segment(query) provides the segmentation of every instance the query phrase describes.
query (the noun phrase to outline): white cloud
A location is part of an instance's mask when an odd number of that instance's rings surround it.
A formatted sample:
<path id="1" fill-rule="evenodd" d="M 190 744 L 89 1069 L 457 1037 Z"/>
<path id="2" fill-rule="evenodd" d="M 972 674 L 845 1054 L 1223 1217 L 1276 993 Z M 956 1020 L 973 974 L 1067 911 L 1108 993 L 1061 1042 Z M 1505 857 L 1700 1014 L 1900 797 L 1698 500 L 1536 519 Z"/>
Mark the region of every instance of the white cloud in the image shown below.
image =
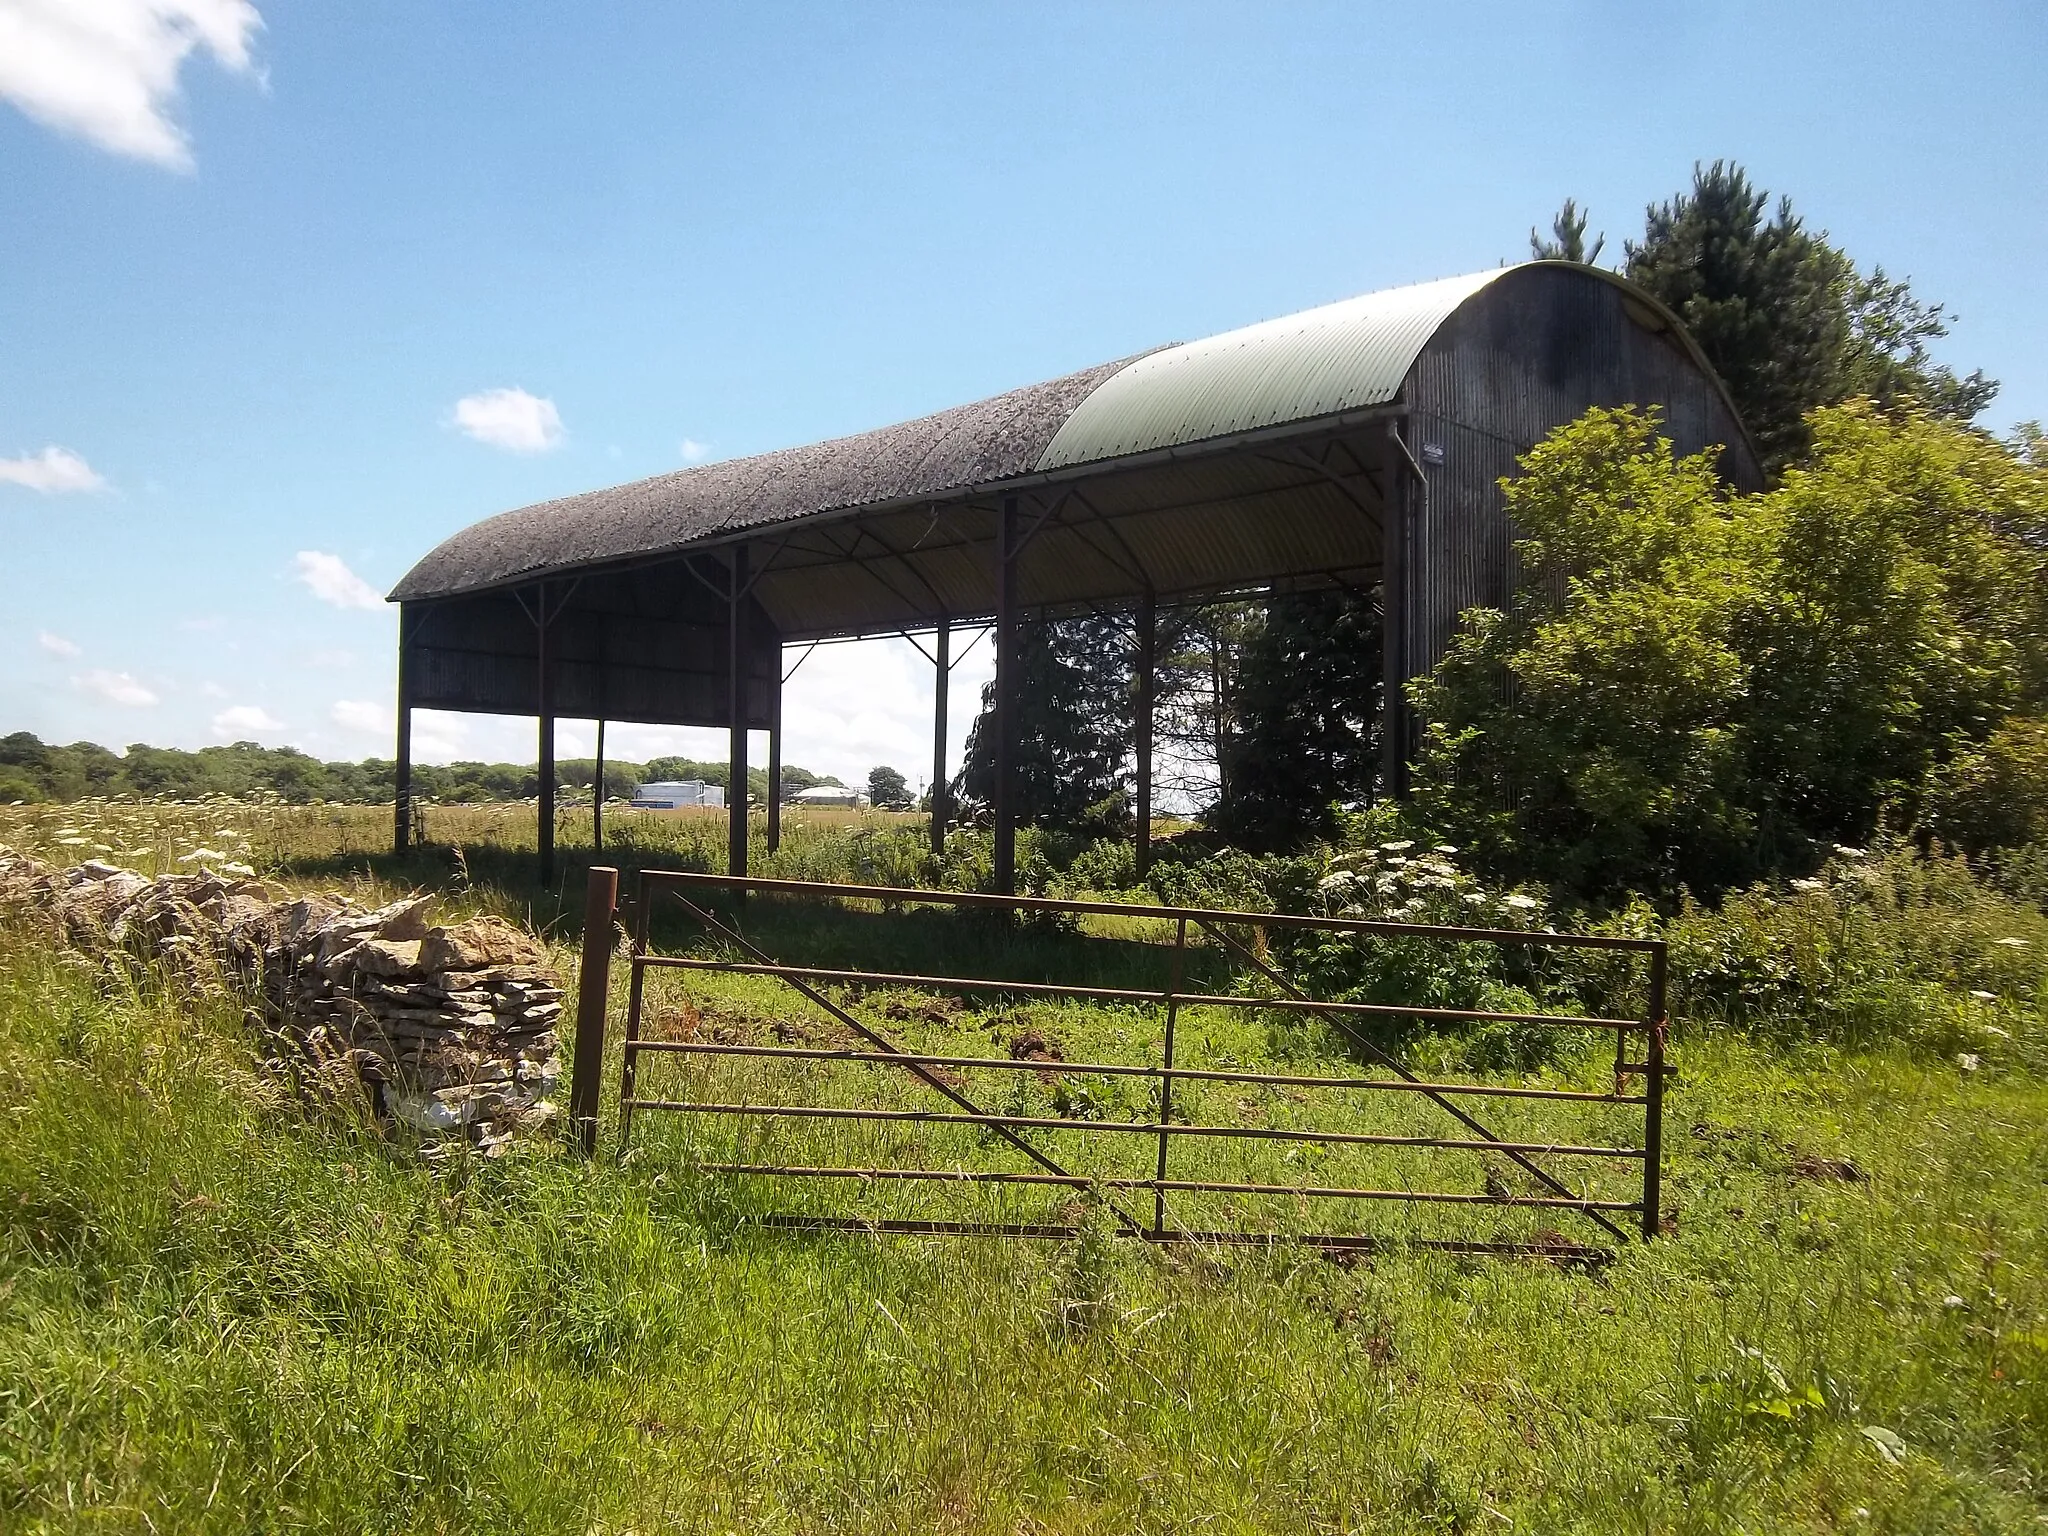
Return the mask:
<path id="1" fill-rule="evenodd" d="M 708 459 L 712 452 L 711 445 L 685 436 L 679 446 L 679 452 L 683 463 L 688 465 L 698 464 Z"/>
<path id="2" fill-rule="evenodd" d="M 97 669 L 72 678 L 73 685 L 108 702 L 127 707 L 148 707 L 158 703 L 158 696 L 128 673 Z"/>
<path id="3" fill-rule="evenodd" d="M 43 651 L 63 658 L 76 658 L 82 654 L 81 648 L 73 641 L 49 631 L 38 632 L 37 643 Z"/>
<path id="4" fill-rule="evenodd" d="M 373 701 L 337 700 L 332 705 L 329 714 L 334 723 L 352 732 L 389 738 L 394 733 L 394 718 L 391 708 Z"/>
<path id="5" fill-rule="evenodd" d="M 485 390 L 458 400 L 453 409 L 453 425 L 475 440 L 515 453 L 539 453 L 558 447 L 564 439 L 564 427 L 554 402 L 516 387 Z"/>
<path id="6" fill-rule="evenodd" d="M 0 483 L 13 483 L 45 494 L 92 491 L 104 488 L 106 482 L 81 456 L 66 448 L 50 444 L 37 454 L 25 453 L 17 457 L 0 459 Z M 0 0 L 0 61 L 5 59 L 5 17 L 9 0 Z"/>
<path id="7" fill-rule="evenodd" d="M 0 0 L 0 94 L 30 117 L 58 131 L 75 135 L 114 153 L 178 169 L 189 169 L 193 162 L 187 136 L 170 114 L 179 93 L 179 72 L 194 50 L 203 50 L 231 73 L 253 73 L 251 46 L 263 22 L 251 0 Z"/>
<path id="8" fill-rule="evenodd" d="M 384 607 L 382 596 L 348 567 L 339 555 L 307 550 L 296 553 L 297 578 L 321 601 L 337 608 L 374 610 Z"/>
<path id="9" fill-rule="evenodd" d="M 231 697 L 230 691 L 215 681 L 207 681 L 202 683 L 199 692 L 206 698 L 219 700 Z"/>
<path id="10" fill-rule="evenodd" d="M 219 712 L 213 717 L 212 726 L 215 734 L 223 738 L 246 738 L 262 733 L 273 733 L 285 729 L 284 723 L 276 719 L 258 705 L 236 705 Z"/>
<path id="11" fill-rule="evenodd" d="M 934 668 L 906 640 L 878 640 L 818 647 L 789 680 L 784 694 L 785 762 L 852 783 L 863 782 L 870 768 L 885 763 L 900 769 L 915 788 L 930 779 Z M 983 640 L 953 669 L 949 691 L 948 775 L 959 772 L 965 738 L 980 707 L 980 689 L 990 676 L 991 649 Z M 972 632 L 955 635 L 954 655 L 961 656 Z M 784 665 L 794 663 L 798 653 L 790 652 Z"/>

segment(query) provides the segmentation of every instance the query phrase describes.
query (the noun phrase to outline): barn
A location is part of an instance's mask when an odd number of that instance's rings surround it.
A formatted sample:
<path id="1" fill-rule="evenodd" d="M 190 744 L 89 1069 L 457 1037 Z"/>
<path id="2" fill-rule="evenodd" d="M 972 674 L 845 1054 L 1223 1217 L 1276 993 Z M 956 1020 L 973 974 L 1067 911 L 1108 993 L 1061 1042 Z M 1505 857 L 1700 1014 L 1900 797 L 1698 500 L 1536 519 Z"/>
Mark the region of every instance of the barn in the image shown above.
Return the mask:
<path id="1" fill-rule="evenodd" d="M 933 782 L 942 786 L 952 637 L 963 626 L 992 625 L 996 650 L 995 871 L 1002 890 L 1014 883 L 1014 818 L 1002 788 L 1015 695 L 1014 628 L 1028 616 L 1120 608 L 1135 616 L 1140 859 L 1149 824 L 1151 636 L 1159 606 L 1236 594 L 1330 586 L 1382 590 L 1388 710 L 1386 782 L 1399 792 L 1417 737 L 1399 686 L 1440 658 L 1464 608 L 1504 601 L 1514 576 L 1499 480 L 1544 435 L 1595 405 L 1656 404 L 1680 452 L 1717 448 L 1723 477 L 1744 490 L 1762 483 L 1757 459 L 1725 390 L 1674 315 L 1618 275 L 1576 263 L 1540 261 L 1378 292 L 1187 343 L 1166 346 L 916 420 L 836 440 L 689 469 L 504 513 L 462 530 L 425 555 L 389 595 L 400 606 L 397 846 L 409 835 L 411 710 L 418 708 L 539 716 L 542 867 L 553 865 L 553 723 L 558 717 L 725 728 L 733 783 L 744 783 L 753 731 L 765 732 L 771 792 L 765 835 L 776 842 L 785 650 L 831 639 L 903 634 L 924 638 L 938 678 Z M 749 836 L 743 795 L 730 807 L 732 868 L 744 870 Z"/>

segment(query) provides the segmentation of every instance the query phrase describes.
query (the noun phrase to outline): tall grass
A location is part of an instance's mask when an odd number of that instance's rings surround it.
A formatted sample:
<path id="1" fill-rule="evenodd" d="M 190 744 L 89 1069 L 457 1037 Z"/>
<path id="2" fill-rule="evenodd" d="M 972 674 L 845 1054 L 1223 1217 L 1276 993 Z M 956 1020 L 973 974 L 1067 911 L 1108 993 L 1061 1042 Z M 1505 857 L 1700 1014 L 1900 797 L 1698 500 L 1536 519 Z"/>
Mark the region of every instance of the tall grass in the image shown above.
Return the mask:
<path id="1" fill-rule="evenodd" d="M 1694 916 L 1701 945 L 1782 980 L 1755 1019 L 1728 1012 L 1681 1029 L 1665 1189 L 1674 1230 L 1594 1273 L 1398 1250 L 1343 1264 L 1297 1249 L 1154 1249 L 1116 1239 L 1085 1204 L 1053 1195 L 1013 1209 L 1082 1223 L 1063 1244 L 803 1235 L 750 1222 L 765 1208 L 936 1214 L 947 1193 L 787 1187 L 693 1171 L 738 1141 L 733 1129 L 644 1116 L 622 1162 L 611 1110 L 596 1163 L 538 1142 L 513 1159 L 429 1161 L 357 1124 L 309 1118 L 263 1075 L 235 1004 L 119 986 L 17 934 L 0 934 L 0 1529 L 32 1531 L 1487 1531 L 2038 1531 L 2048 1505 L 2048 1103 L 2031 1048 L 1966 1054 L 1895 1029 L 1825 1030 L 1806 1040 L 1774 1023 L 1890 966 L 1951 1008 L 2029 1030 L 2012 909 L 1933 889 L 1854 897 L 1820 887 L 1788 928 L 1757 904 Z M 550 921 L 570 903 L 521 883 L 518 850 L 475 839 L 391 863 L 380 824 L 282 808 L 226 817 L 218 807 L 63 810 L 47 827 L 18 811 L 0 841 L 140 846 L 124 815 L 149 816 L 165 860 L 207 845 L 299 882 L 443 886 L 451 902 Z M 789 956 L 1135 980 L 1160 959 L 1146 932 L 1022 932 L 848 913 L 813 919 L 765 901 L 746 914 L 750 935 Z M 1027 1029 L 1078 1057 L 1138 1059 L 1156 1047 L 1157 1020 L 1140 1009 L 874 993 L 845 999 L 910 1043 L 1000 1056 Z M 665 978 L 651 997 L 652 1028 L 767 1039 L 829 1027 L 763 980 Z M 1277 1019 L 1194 1012 L 1183 1049 L 1253 1069 L 1346 1070 L 1342 1041 Z M 916 1129 L 754 1138 L 748 1149 L 997 1167 L 1010 1155 L 971 1133 Z M 906 1090 L 864 1068 L 802 1069 L 811 1080 L 665 1060 L 648 1071 L 740 1098 L 800 1089 L 850 1102 Z M 839 872 L 917 830 L 860 821 L 784 851 Z M 967 1069 L 974 1093 L 1055 1109 L 1061 1078 Z M 1479 1178 L 1479 1162 L 1357 1155 L 1356 1177 Z M 1208 1108 L 1280 1123 L 1312 1109 L 1281 1095 Z M 1597 1083 L 1599 1055 L 1564 1052 L 1535 1080 Z M 1205 1214 L 1300 1224 L 1285 1205 Z M 1239 1147 L 1195 1168 L 1254 1171 Z M 1314 1212 L 1387 1228 L 1384 1211 Z M 1916 929 L 1861 928 L 1882 908 Z M 1048 1137 L 1077 1160 L 1081 1132 Z"/>

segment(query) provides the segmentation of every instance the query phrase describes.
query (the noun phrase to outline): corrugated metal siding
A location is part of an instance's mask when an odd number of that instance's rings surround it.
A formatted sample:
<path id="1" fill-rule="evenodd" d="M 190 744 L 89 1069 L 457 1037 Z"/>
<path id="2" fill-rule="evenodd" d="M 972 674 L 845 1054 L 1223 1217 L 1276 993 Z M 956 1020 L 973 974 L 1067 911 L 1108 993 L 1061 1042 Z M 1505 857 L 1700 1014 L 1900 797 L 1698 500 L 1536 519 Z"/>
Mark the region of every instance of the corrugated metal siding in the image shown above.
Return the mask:
<path id="1" fill-rule="evenodd" d="M 1382 404 L 1394 398 L 1423 345 L 1461 304 L 1502 275 L 1501 269 L 1379 292 L 1159 351 L 1138 359 L 1097 385 L 1058 431 L 1038 462 L 1040 470 L 1073 466 Z"/>
<path id="2" fill-rule="evenodd" d="M 620 596 L 595 581 L 580 589 L 548 628 L 553 713 L 564 718 L 606 718 L 659 724 L 723 726 L 727 718 L 727 631 L 722 614 L 713 622 L 598 609 L 591 604 Z M 504 714 L 536 714 L 539 700 L 536 630 L 524 611 L 508 595 L 488 593 L 440 601 L 425 614 L 414 630 L 408 672 L 411 702 L 416 707 Z M 752 727 L 768 727 L 781 664 L 781 637 L 757 605 L 750 605 L 752 632 L 747 712 Z"/>
<path id="3" fill-rule="evenodd" d="M 1431 483 L 1428 514 L 1417 511 L 1407 630 L 1410 671 L 1421 674 L 1443 656 L 1462 610 L 1475 606 L 1504 607 L 1514 587 L 1513 540 L 1498 481 L 1515 472 L 1517 458 L 1550 432 L 1596 405 L 1659 404 L 1668 434 L 1681 454 L 1723 444 L 1722 472 L 1733 484 L 1750 489 L 1761 483 L 1753 456 L 1719 386 L 1652 308 L 1633 301 L 1628 290 L 1610 281 L 1585 282 L 1583 272 L 1555 264 L 1510 269 L 1484 298 L 1454 313 L 1419 356 L 1404 389 L 1415 415 L 1416 452 L 1432 442 L 1445 451 L 1442 466 L 1424 465 Z"/>

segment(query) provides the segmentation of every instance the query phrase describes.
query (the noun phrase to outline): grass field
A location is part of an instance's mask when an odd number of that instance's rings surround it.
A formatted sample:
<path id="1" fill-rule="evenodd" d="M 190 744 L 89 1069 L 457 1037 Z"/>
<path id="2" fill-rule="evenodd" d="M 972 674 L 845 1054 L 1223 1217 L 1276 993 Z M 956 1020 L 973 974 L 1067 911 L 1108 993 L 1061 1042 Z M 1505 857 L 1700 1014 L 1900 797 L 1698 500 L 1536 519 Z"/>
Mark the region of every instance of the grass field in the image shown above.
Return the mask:
<path id="1" fill-rule="evenodd" d="M 513 1159 L 428 1162 L 357 1127 L 308 1121 L 261 1076 L 236 1003 L 120 990 L 20 935 L 0 935 L 0 1529 L 195 1531 L 2041 1531 L 2048 1521 L 2048 1087 L 2026 1067 L 1878 1045 L 1849 1051 L 1679 1024 L 1665 1195 L 1675 1229 L 1597 1272 L 1399 1251 L 1338 1263 L 1299 1249 L 1150 1248 L 1122 1240 L 1064 1193 L 779 1185 L 694 1171 L 735 1151 L 805 1160 L 1015 1167 L 1014 1155 L 959 1127 L 791 1130 L 642 1115 L 629 1157 L 585 1164 L 545 1145 Z M 432 811 L 443 846 L 392 862 L 374 812 L 312 808 L 74 807 L 0 810 L 0 843 L 167 865 L 203 845 L 299 886 L 443 888 L 452 907 L 505 911 L 551 930 L 571 967 L 580 867 L 551 892 L 521 884 L 519 808 Z M 845 913 L 819 918 L 762 902 L 746 918 L 757 942 L 792 959 L 1139 979 L 1161 958 L 1142 925 L 1046 935 Z M 1134 1008 L 884 994 L 856 1002 L 908 1044 L 1003 1057 L 1029 1032 L 1073 1059 L 1139 1059 L 1159 1022 Z M 664 975 L 650 1001 L 656 1030 L 717 1040 L 834 1041 L 831 1023 L 762 979 Z M 1055 1243 L 802 1235 L 750 1222 L 769 1208 L 932 1215 L 1080 1218 L 1083 1237 Z M 902 1084 L 869 1068 L 658 1060 L 644 1083 L 742 1099 L 791 1090 L 848 1102 L 908 1102 Z M 1340 1038 L 1267 1015 L 1191 1014 L 1183 1042 L 1207 1061 L 1314 1074 L 1359 1070 Z M 1213 1089 L 1203 1116 L 1380 1127 L 1422 1120 L 1416 1103 L 1341 1105 Z M 763 873 L 845 873 L 901 853 L 862 822 L 796 828 Z M 1417 1180 L 1478 1189 L 1482 1160 L 1348 1147 L 1312 1171 L 1319 1182 Z M 1525 1236 L 1572 1219 L 1502 1210 L 1415 1217 L 1366 1207 L 1315 1211 L 1319 1224 Z M 1142 1114 L 1130 1086 L 1078 1111 L 1057 1075 L 966 1068 L 973 1092 L 1028 1112 Z M 721 830 L 714 815 L 619 826 L 621 863 L 709 863 Z M 1612 1057 L 1567 1047 L 1526 1080 L 1597 1086 Z M 1614 1107 L 1543 1109 L 1546 1130 L 1627 1139 Z M 1288 1171 L 1281 1147 L 1187 1155 L 1231 1177 Z M 1475 1065 L 1455 1038 L 1417 1042 L 1418 1059 L 1469 1075 Z M 1217 1207 L 1203 1216 L 1300 1224 L 1303 1211 Z M 669 919 L 664 948 L 696 942 Z M 1065 1156 L 1084 1133 L 1046 1132 Z"/>

